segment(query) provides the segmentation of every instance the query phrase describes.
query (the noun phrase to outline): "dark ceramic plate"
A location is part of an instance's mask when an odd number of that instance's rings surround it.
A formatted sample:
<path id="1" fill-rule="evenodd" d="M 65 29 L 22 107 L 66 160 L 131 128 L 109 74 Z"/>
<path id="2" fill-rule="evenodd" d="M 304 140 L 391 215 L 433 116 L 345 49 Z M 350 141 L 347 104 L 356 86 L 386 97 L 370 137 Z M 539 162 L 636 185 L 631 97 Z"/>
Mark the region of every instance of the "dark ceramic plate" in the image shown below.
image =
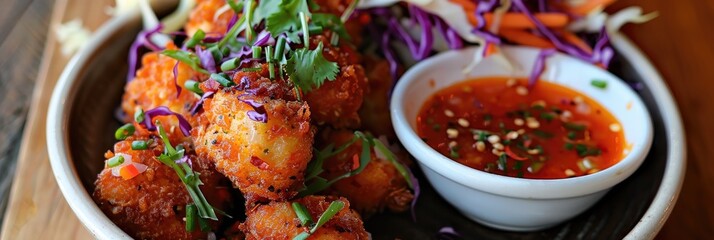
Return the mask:
<path id="1" fill-rule="evenodd" d="M 452 227 L 461 234 L 464 239 L 620 239 L 627 236 L 637 238 L 652 238 L 660 228 L 676 199 L 683 176 L 684 155 L 681 144 L 683 139 L 678 114 L 667 91 L 656 72 L 631 44 L 623 36 L 615 36 L 615 42 L 620 54 L 614 59 L 611 71 L 629 83 L 640 86 L 639 93 L 651 114 L 655 132 L 653 146 L 644 163 L 632 176 L 615 187 L 593 207 L 577 217 L 550 229 L 535 232 L 521 233 L 500 231 L 480 225 L 467 219 L 437 194 L 420 172 L 415 173 L 421 179 L 422 191 L 416 209 L 417 222 L 412 221 L 409 213 L 399 214 L 384 213 L 366 220 L 366 227 L 375 239 L 435 239 L 439 229 L 446 226 Z M 113 132 L 119 126 L 114 117 L 114 111 L 119 104 L 125 82 L 128 49 L 140 27 L 138 16 L 112 20 L 98 35 L 104 35 L 95 39 L 89 48 L 70 64 L 59 84 L 52 103 L 48 125 L 48 142 L 55 174 L 66 199 L 82 198 L 78 201 L 70 201 L 70 205 L 91 232 L 98 237 L 111 237 L 101 231 L 117 231 L 116 226 L 91 223 L 87 214 L 103 214 L 97 208 L 85 206 L 93 203 L 87 194 L 91 194 L 96 177 L 103 167 L 102 154 L 113 145 Z M 72 172 L 72 166 L 76 170 L 77 178 L 62 175 Z M 69 167 L 61 166 L 65 162 L 69 162 Z M 637 69 L 644 64 L 646 70 Z M 623 54 L 623 49 L 627 49 L 628 55 Z"/>

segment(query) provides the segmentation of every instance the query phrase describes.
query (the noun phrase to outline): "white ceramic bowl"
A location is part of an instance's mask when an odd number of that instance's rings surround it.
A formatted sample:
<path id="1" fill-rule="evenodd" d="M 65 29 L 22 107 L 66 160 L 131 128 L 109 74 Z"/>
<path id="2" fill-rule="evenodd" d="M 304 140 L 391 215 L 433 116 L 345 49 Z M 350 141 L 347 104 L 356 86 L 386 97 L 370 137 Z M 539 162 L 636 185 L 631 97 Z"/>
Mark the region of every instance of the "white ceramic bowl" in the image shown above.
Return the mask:
<path id="1" fill-rule="evenodd" d="M 580 214 L 599 200 L 611 188 L 628 177 L 640 166 L 647 154 L 652 143 L 653 131 L 650 116 L 644 104 L 632 89 L 621 80 L 612 74 L 583 61 L 561 54 L 548 58 L 542 79 L 569 87 L 587 95 L 600 103 L 621 122 L 627 144 L 631 144 L 631 149 L 619 163 L 594 174 L 567 179 L 545 180 L 523 179 L 496 175 L 473 169 L 449 159 L 430 147 L 420 139 L 416 132 L 416 118 L 424 102 L 436 91 L 462 81 L 482 77 L 504 76 L 509 77 L 525 77 L 529 75 L 539 50 L 525 47 L 504 47 L 503 52 L 513 65 L 512 69 L 492 58 L 486 58 L 466 74 L 462 71 L 473 58 L 476 48 L 445 52 L 417 64 L 404 74 L 395 88 L 391 101 L 392 122 L 399 139 L 410 153 L 415 157 L 427 177 L 438 193 L 467 217 L 488 226 L 510 231 L 531 231 L 550 227 Z M 609 82 L 606 89 L 594 88 L 590 83 L 592 79 L 600 79 Z"/>

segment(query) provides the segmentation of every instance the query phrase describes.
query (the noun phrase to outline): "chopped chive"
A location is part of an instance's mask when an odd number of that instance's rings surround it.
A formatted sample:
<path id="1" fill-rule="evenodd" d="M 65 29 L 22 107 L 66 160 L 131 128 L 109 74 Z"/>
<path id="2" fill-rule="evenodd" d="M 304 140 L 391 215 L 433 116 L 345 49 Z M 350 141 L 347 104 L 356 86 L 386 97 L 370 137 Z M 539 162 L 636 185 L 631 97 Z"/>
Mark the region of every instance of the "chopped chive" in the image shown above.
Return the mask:
<path id="1" fill-rule="evenodd" d="M 458 147 L 454 147 L 449 149 L 450 153 L 450 155 L 453 159 L 457 159 L 461 157 L 460 156 L 458 152 Z"/>
<path id="2" fill-rule="evenodd" d="M 207 221 L 207 219 L 203 218 L 198 218 L 198 222 L 200 227 L 200 230 L 203 232 L 207 232 L 211 230 L 211 228 Z"/>
<path id="3" fill-rule="evenodd" d="M 108 162 L 107 163 L 108 167 L 115 167 L 120 165 L 124 163 L 125 160 L 123 156 L 121 155 L 116 155 L 113 157 L 106 161 Z"/>
<path id="4" fill-rule="evenodd" d="M 505 174 L 507 171 L 507 158 L 506 154 L 501 154 L 498 159 L 498 169 L 504 171 Z"/>
<path id="5" fill-rule="evenodd" d="M 128 136 L 133 135 L 134 131 L 135 133 L 135 128 L 133 124 L 129 123 L 127 123 L 116 130 L 115 135 L 115 139 L 118 140 L 125 140 Z"/>
<path id="6" fill-rule="evenodd" d="M 134 114 L 134 121 L 137 122 L 143 122 L 145 117 L 145 113 L 144 113 L 143 109 L 139 108 Z"/>
<path id="7" fill-rule="evenodd" d="M 541 138 L 546 138 L 544 139 L 552 138 L 554 136 L 553 134 L 542 130 L 537 129 L 533 131 L 533 134 Z"/>
<path id="8" fill-rule="evenodd" d="M 563 125 L 567 130 L 578 131 L 582 131 L 586 129 L 586 126 L 581 124 L 571 123 L 564 123 Z"/>
<path id="9" fill-rule="evenodd" d="M 577 136 L 576 132 L 572 131 L 569 131 L 567 134 L 567 138 L 571 140 L 575 140 Z"/>
<path id="10" fill-rule="evenodd" d="M 306 207 L 298 202 L 292 202 L 292 207 L 298 217 L 300 221 L 302 226 L 308 226 L 312 224 L 312 218 L 308 211 Z"/>
<path id="11" fill-rule="evenodd" d="M 246 17 L 246 23 L 247 27 L 245 33 L 247 41 L 252 43 L 254 39 L 255 34 L 255 30 L 252 27 L 252 23 L 254 8 L 253 9 L 254 0 L 249 0 L 247 1 L 243 1 L 245 5 L 243 11 L 243 15 L 247 16 Z"/>
<path id="12" fill-rule="evenodd" d="M 544 165 L 544 163 L 542 162 L 532 162 L 530 166 L 526 169 L 531 173 L 536 173 L 540 171 Z"/>
<path id="13" fill-rule="evenodd" d="M 236 69 L 238 67 L 239 59 L 237 58 L 232 58 L 222 63 L 220 67 L 223 72 L 228 71 Z"/>
<path id="14" fill-rule="evenodd" d="M 184 87 L 190 91 L 195 93 L 199 95 L 203 95 L 203 91 L 201 90 L 199 86 L 199 82 L 192 80 L 188 80 L 184 83 Z"/>
<path id="15" fill-rule="evenodd" d="M 193 204 L 187 204 L 186 207 L 185 228 L 187 232 L 192 232 L 195 230 L 197 209 L 195 205 Z"/>
<path id="16" fill-rule="evenodd" d="M 243 1 L 239 1 L 229 0 L 227 1 L 226 1 L 230 7 L 235 13 L 239 13 L 242 11 L 243 7 Z"/>
<path id="17" fill-rule="evenodd" d="M 273 50 L 272 46 L 267 46 L 266 49 L 266 61 L 268 65 L 269 74 L 269 78 L 272 80 L 275 79 L 275 71 L 273 61 L 276 59 L 273 59 Z"/>
<path id="18" fill-rule="evenodd" d="M 326 223 L 335 215 L 344 208 L 345 204 L 345 203 L 340 200 L 336 200 L 332 202 L 331 203 L 326 210 L 322 214 L 317 221 L 315 225 L 311 228 L 310 233 L 313 233 L 319 228 Z"/>
<path id="19" fill-rule="evenodd" d="M 315 35 L 319 34 L 323 32 L 323 27 L 319 26 L 311 25 L 308 28 L 308 30 L 311 35 Z"/>
<path id="20" fill-rule="evenodd" d="M 144 150 L 148 149 L 148 145 L 147 141 L 139 140 L 135 140 L 137 141 L 132 141 L 131 149 L 134 150 Z"/>
<path id="21" fill-rule="evenodd" d="M 433 126 L 432 124 L 432 129 L 435 131 L 439 131 L 441 129 L 441 125 L 439 124 L 434 124 Z"/>
<path id="22" fill-rule="evenodd" d="M 216 74 L 211 74 L 210 77 L 220 83 L 222 86 L 227 87 L 234 85 L 234 83 L 229 79 L 225 73 L 220 73 Z"/>
<path id="23" fill-rule="evenodd" d="M 540 117 L 545 120 L 549 122 L 555 119 L 555 114 L 546 112 L 542 112 L 544 113 L 541 113 Z"/>
<path id="24" fill-rule="evenodd" d="M 591 85 L 598 88 L 602 89 L 606 89 L 608 84 L 607 81 L 603 80 L 595 79 L 591 81 Z"/>
<path id="25" fill-rule="evenodd" d="M 575 146 L 571 143 L 565 143 L 564 145 L 564 149 L 568 150 L 572 150 L 574 147 Z"/>
<path id="26" fill-rule="evenodd" d="M 339 35 L 337 34 L 333 34 L 331 37 L 330 41 L 331 45 L 336 46 L 338 46 L 339 42 Z"/>
<path id="27" fill-rule="evenodd" d="M 344 11 L 340 17 L 340 19 L 342 22 L 342 23 L 346 22 L 353 13 L 357 7 L 358 3 L 359 5 L 360 0 L 356 0 L 352 1 L 345 11 Z"/>
<path id="28" fill-rule="evenodd" d="M 286 43 L 286 38 L 280 37 L 280 39 L 279 37 L 275 46 L 275 50 L 274 55 L 272 58 L 274 61 L 279 62 L 281 61 L 284 54 L 284 50 Z"/>
<path id="29" fill-rule="evenodd" d="M 308 27 L 307 18 L 304 12 L 300 12 L 299 15 L 299 16 L 301 23 L 303 35 L 303 41 L 304 49 L 309 49 L 309 40 L 310 34 L 308 30 Z"/>
<path id="30" fill-rule="evenodd" d="M 489 114 L 486 114 L 483 116 L 485 122 L 486 121 L 491 121 L 493 117 L 493 116 Z"/>
<path id="31" fill-rule="evenodd" d="M 262 52 L 262 48 L 259 46 L 253 46 L 252 49 L 252 56 L 254 59 L 258 59 L 261 58 Z"/>
<path id="32" fill-rule="evenodd" d="M 193 48 L 198 44 L 204 39 L 206 35 L 204 31 L 200 29 L 198 29 L 190 39 L 186 42 L 185 47 L 188 49 Z"/>

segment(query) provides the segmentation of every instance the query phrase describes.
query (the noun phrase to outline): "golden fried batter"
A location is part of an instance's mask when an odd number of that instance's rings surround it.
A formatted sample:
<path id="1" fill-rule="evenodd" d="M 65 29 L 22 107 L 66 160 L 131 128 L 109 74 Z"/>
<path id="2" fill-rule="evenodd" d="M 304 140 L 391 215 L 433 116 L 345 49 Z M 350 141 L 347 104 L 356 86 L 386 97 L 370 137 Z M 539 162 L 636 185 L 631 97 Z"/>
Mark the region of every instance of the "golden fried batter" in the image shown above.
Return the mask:
<path id="1" fill-rule="evenodd" d="M 205 32 L 209 36 L 223 34 L 227 31 L 229 21 L 235 14 L 233 10 L 229 8 L 225 0 L 200 0 L 191 13 L 185 27 L 185 31 L 189 36 L 193 36 L 195 32 L 199 29 Z"/>
<path id="2" fill-rule="evenodd" d="M 294 196 L 303 183 L 305 168 L 312 156 L 312 147 L 314 131 L 310 124 L 310 110 L 305 103 L 252 95 L 235 89 L 224 89 L 216 93 L 212 99 L 208 99 L 204 105 L 204 111 L 199 118 L 199 123 L 192 131 L 198 155 L 215 162 L 217 170 L 231 179 L 234 185 L 242 191 L 247 201 L 247 205 L 268 200 L 285 200 Z M 261 114 L 268 119 L 265 123 L 257 120 L 256 114 Z"/>
<path id="3" fill-rule="evenodd" d="M 339 181 L 332 185 L 325 193 L 345 197 L 352 203 L 354 209 L 358 211 L 366 217 L 382 211 L 386 208 L 395 212 L 402 212 L 408 210 L 409 204 L 413 198 L 413 194 L 409 191 L 407 183 L 394 166 L 389 160 L 379 159 L 372 149 L 371 160 L 364 170 L 359 174 Z M 331 158 L 325 160 L 323 167 L 326 171 L 321 175 L 327 179 L 331 179 L 355 169 L 355 165 L 358 161 L 362 146 L 361 141 L 357 141 L 347 149 Z M 337 147 L 341 146 L 346 143 L 354 136 L 352 132 L 343 130 L 327 130 L 320 132 L 320 139 L 323 146 L 332 143 Z"/>
<path id="4" fill-rule="evenodd" d="M 299 234 L 303 232 L 307 232 L 309 228 L 301 226 L 301 223 L 291 205 L 293 202 L 272 202 L 268 204 L 257 206 L 247 212 L 247 220 L 240 226 L 248 239 L 291 239 Z M 345 202 L 345 207 L 307 239 L 369 239 L 369 235 L 363 227 L 363 223 L 359 215 L 349 208 L 350 205 L 347 199 L 341 198 L 339 200 Z M 328 207 L 333 200 L 338 200 L 338 198 L 318 196 L 309 196 L 293 201 L 298 202 L 305 206 L 315 222 L 319 217 Z"/>
<path id="5" fill-rule="evenodd" d="M 95 183 L 94 199 L 105 214 L 125 232 L 136 239 L 205 239 L 207 235 L 199 230 L 190 233 L 185 230 L 185 206 L 193 201 L 189 196 L 186 188 L 172 168 L 163 164 L 156 158 L 164 150 L 160 139 L 144 130 L 137 129 L 137 133 L 126 140 L 117 142 L 114 147 L 114 152 L 109 151 L 105 155 L 106 159 L 118 154 L 131 157 L 132 162 L 140 163 L 148 166 L 147 170 L 133 178 L 125 180 L 121 177 L 113 176 L 109 168 L 104 169 L 99 175 Z M 231 201 L 230 195 L 226 186 L 227 180 L 213 169 L 213 163 L 189 154 L 194 171 L 200 172 L 200 179 L 204 184 L 201 189 L 208 201 L 215 207 L 226 211 Z M 148 150 L 131 150 L 131 144 L 132 140 L 147 140 L 152 138 L 153 143 Z M 174 139 L 184 139 L 177 130 L 178 134 L 171 137 L 173 144 L 179 143 Z M 210 221 L 212 230 L 216 230 L 219 224 L 214 221 Z M 188 147 L 189 143 L 181 143 Z"/>
<path id="6" fill-rule="evenodd" d="M 144 54 L 142 61 L 142 67 L 138 70 L 135 78 L 126 85 L 121 106 L 126 115 L 125 122 L 131 122 L 134 114 L 137 108 L 141 108 L 145 111 L 161 106 L 165 106 L 173 111 L 182 115 L 190 122 L 193 123 L 193 118 L 190 113 L 191 109 L 200 98 L 198 95 L 183 88 L 185 81 L 191 79 L 197 80 L 197 73 L 186 64 L 179 63 L 177 69 L 178 76 L 175 81 L 173 69 L 178 60 L 153 52 Z M 176 84 L 182 88 L 181 93 L 177 96 L 177 91 Z M 172 44 L 167 48 L 176 49 Z"/>
<path id="7" fill-rule="evenodd" d="M 359 111 L 359 115 L 362 122 L 362 128 L 378 136 L 385 136 L 392 140 L 396 140 L 396 136 L 393 128 L 391 124 L 391 120 L 389 108 L 389 92 L 395 80 L 390 76 L 390 64 L 384 59 L 373 56 L 365 56 L 364 63 L 365 71 L 369 80 L 369 92 L 365 95 L 363 104 Z"/>
<path id="8" fill-rule="evenodd" d="M 343 42 L 338 46 L 332 46 L 329 41 L 331 34 L 328 32 L 324 35 L 319 35 L 311 37 L 311 49 L 317 48 L 318 43 L 322 42 L 324 48 L 323 53 L 326 59 L 330 61 L 337 62 L 340 70 L 335 80 L 331 81 L 325 81 L 321 87 L 306 94 L 305 99 L 308 103 L 312 112 L 313 120 L 320 125 L 325 123 L 337 128 L 355 128 L 360 126 L 360 119 L 357 113 L 362 104 L 364 95 L 367 90 L 367 79 L 360 63 L 360 57 L 358 52 L 351 46 Z"/>

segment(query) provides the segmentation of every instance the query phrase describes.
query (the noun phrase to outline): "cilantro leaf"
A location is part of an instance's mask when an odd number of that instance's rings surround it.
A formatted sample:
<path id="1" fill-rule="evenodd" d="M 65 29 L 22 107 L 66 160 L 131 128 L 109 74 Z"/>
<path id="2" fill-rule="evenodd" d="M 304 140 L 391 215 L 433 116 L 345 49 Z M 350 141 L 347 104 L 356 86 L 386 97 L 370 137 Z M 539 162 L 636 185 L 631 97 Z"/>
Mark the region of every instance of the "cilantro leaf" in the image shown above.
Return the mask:
<path id="1" fill-rule="evenodd" d="M 287 61 L 286 68 L 291 80 L 293 81 L 295 85 L 304 91 L 311 91 L 313 87 L 318 88 L 324 83 L 325 79 L 332 81 L 336 79 L 336 76 L 339 71 L 337 63 L 331 62 L 324 58 L 322 51 L 324 46 L 320 43 L 314 50 L 309 50 L 305 48 L 295 50 L 293 54 Z"/>
<path id="2" fill-rule="evenodd" d="M 340 38 L 348 40 L 352 39 L 349 34 L 348 34 L 344 25 L 340 18 L 336 15 L 332 14 L 320 13 L 316 13 L 312 15 L 311 21 L 316 25 L 320 26 L 326 29 L 329 29 L 334 32 L 338 34 Z"/>
<path id="3" fill-rule="evenodd" d="M 309 17 L 311 16 L 307 0 L 282 0 L 278 6 L 269 10 L 261 9 L 261 15 L 269 11 L 271 13 L 265 17 L 266 21 L 266 28 L 274 37 L 284 32 L 292 30 L 297 30 L 301 26 L 300 19 L 296 17 L 300 12 L 304 12 Z M 275 7 L 274 4 L 269 4 L 267 2 L 265 7 Z M 255 17 L 256 20 L 260 18 Z M 273 1 L 277 3 L 277 0 Z"/>

